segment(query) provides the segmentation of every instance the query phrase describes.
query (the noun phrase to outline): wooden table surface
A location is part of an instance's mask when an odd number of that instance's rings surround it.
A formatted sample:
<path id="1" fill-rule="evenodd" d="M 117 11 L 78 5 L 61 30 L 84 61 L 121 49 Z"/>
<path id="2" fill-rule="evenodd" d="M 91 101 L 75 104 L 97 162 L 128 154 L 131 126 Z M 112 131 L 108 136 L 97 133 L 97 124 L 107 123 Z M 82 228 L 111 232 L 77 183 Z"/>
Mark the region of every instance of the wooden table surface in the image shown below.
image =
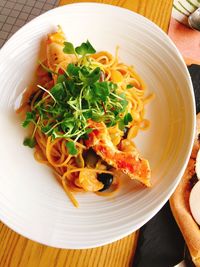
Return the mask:
<path id="1" fill-rule="evenodd" d="M 136 232 L 114 243 L 101 247 L 92 249 L 80 250 L 68 250 L 52 248 L 29 240 L 14 232 L 2 223 L 0 223 L 0 267 L 76 267 L 97 267 L 95 266 L 104 267 L 120 267 L 131 266 L 135 249 L 136 247 L 138 232 Z M 170 18 L 173 0 L 97 0 L 87 1 L 90 2 L 97 2 L 110 4 L 127 8 L 143 15 L 153 21 L 165 31 L 167 32 Z M 85 2 L 81 0 L 61 0 L 60 5 L 76 2 Z"/>

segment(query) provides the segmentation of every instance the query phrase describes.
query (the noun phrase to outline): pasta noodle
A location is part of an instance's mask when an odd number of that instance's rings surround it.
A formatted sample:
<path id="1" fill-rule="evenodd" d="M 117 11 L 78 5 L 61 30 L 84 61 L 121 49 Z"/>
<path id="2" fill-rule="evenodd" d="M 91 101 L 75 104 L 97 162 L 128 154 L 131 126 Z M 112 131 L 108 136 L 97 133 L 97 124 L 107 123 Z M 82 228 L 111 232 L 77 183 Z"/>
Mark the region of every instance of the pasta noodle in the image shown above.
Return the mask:
<path id="1" fill-rule="evenodd" d="M 30 139 L 23 143 L 26 145 L 33 146 L 35 150 L 34 155 L 36 160 L 51 167 L 54 171 L 55 176 L 62 186 L 74 206 L 78 207 L 78 203 L 72 192 L 83 192 L 87 191 L 94 192 L 99 195 L 108 196 L 116 192 L 120 186 L 120 181 L 115 172 L 119 160 L 112 164 L 115 160 L 113 155 L 129 155 L 133 158 L 132 150 L 136 154 L 136 148 L 132 140 L 137 135 L 140 130 L 146 130 L 149 126 L 149 122 L 145 117 L 145 106 L 151 99 L 153 95 L 146 96 L 146 87 L 144 83 L 133 68 L 119 61 L 118 56 L 118 47 L 116 50 L 116 55 L 114 56 L 107 52 L 103 51 L 96 53 L 92 53 L 77 59 L 74 55 L 64 54 L 63 50 L 65 39 L 64 35 L 59 27 L 57 32 L 49 35 L 47 42 L 47 60 L 42 63 L 38 68 L 37 73 L 37 83 L 41 86 L 28 88 L 25 93 L 20 107 L 16 113 L 23 113 L 27 116 L 23 124 L 33 123 L 32 128 L 33 128 L 34 144 L 30 142 Z M 53 130 L 58 129 L 62 122 L 59 121 L 59 115 L 55 123 L 55 117 L 50 117 L 51 113 L 42 113 L 51 107 L 52 115 L 54 111 L 53 108 L 57 101 L 56 97 L 60 97 L 52 93 L 52 88 L 55 88 L 61 76 L 69 75 L 66 67 L 71 63 L 80 68 L 88 68 L 92 70 L 96 70 L 100 69 L 100 75 L 99 82 L 103 82 L 103 85 L 110 86 L 116 85 L 117 89 L 113 91 L 112 96 L 119 100 L 115 102 L 116 107 L 121 107 L 120 101 L 127 101 L 126 110 L 116 115 L 119 121 L 125 121 L 124 113 L 129 115 L 129 119 L 122 130 L 119 123 L 101 128 L 101 125 L 105 126 L 110 121 L 109 117 L 111 112 L 116 113 L 109 101 L 105 104 L 102 100 L 102 108 L 95 104 L 95 108 L 100 112 L 104 112 L 104 117 L 108 116 L 108 119 L 102 124 L 101 120 L 93 124 L 87 124 L 87 132 L 91 126 L 94 134 L 95 130 L 104 132 L 104 142 L 108 138 L 107 144 L 111 144 L 111 150 L 117 149 L 107 161 L 104 151 L 98 152 L 96 143 L 90 146 L 88 144 L 92 137 L 89 132 L 89 141 L 80 138 L 82 129 L 80 127 L 75 138 L 73 135 L 73 130 L 70 136 L 68 132 L 60 134 L 60 130 L 56 132 L 57 137 L 52 135 Z M 105 183 L 106 175 L 110 176 L 111 182 L 109 191 L 104 191 L 106 182 Z M 74 143 L 74 151 L 70 152 L 67 145 Z M 84 106 L 80 95 L 78 106 Z M 104 174 L 103 179 L 98 179 L 99 174 Z M 127 170 L 122 167 L 122 171 L 128 174 Z M 74 109 L 74 101 L 69 102 Z M 148 186 L 146 181 L 142 181 L 142 176 L 141 181 Z M 84 93 L 82 88 L 80 94 Z M 29 117 L 34 116 L 34 118 L 27 118 Z"/>

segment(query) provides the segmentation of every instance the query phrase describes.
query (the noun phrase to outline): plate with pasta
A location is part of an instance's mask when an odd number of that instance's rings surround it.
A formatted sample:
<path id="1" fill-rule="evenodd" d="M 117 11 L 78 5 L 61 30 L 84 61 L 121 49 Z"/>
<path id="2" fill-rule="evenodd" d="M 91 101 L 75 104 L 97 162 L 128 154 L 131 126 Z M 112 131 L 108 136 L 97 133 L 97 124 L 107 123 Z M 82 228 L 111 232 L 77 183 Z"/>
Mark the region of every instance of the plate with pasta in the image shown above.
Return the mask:
<path id="1" fill-rule="evenodd" d="M 57 8 L 38 17 L 19 30 L 4 46 L 0 53 L 0 69 L 2 73 L 0 80 L 2 96 L 0 102 L 2 124 L 0 153 L 1 161 L 0 214 L 2 221 L 15 230 L 29 238 L 48 245 L 64 248 L 87 248 L 102 245 L 119 239 L 137 229 L 153 216 L 165 203 L 175 188 L 181 176 L 188 158 L 194 133 L 194 100 L 191 83 L 187 70 L 179 53 L 166 35 L 156 26 L 145 18 L 127 10 L 106 5 L 94 4 L 75 4 Z M 112 12 L 114 20 L 110 21 L 110 12 Z"/>

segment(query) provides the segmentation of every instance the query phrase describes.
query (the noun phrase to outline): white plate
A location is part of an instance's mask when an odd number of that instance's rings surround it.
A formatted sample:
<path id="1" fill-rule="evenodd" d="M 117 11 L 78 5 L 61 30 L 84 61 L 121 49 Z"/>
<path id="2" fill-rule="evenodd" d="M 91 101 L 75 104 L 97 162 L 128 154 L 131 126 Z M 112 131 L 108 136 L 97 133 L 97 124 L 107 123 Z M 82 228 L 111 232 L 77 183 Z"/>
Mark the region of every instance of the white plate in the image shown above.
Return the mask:
<path id="1" fill-rule="evenodd" d="M 0 141 L 0 217 L 3 222 L 19 233 L 31 239 L 51 246 L 63 248 L 89 248 L 106 244 L 126 236 L 140 227 L 156 214 L 170 196 L 178 183 L 186 165 L 191 149 L 191 145 L 194 132 L 195 116 L 194 99 L 191 81 L 186 67 L 178 51 L 168 37 L 153 23 L 141 16 L 125 9 L 107 5 L 83 3 L 64 6 L 50 11 L 38 17 L 19 30 L 4 46 L 0 52 L 0 120 L 1 124 Z M 24 129 L 21 128 L 19 119 L 14 115 L 14 104 L 17 97 L 30 82 L 33 77 L 41 41 L 43 40 L 46 34 L 56 29 L 57 23 L 62 26 L 68 39 L 76 45 L 88 39 L 97 50 L 106 50 L 114 53 L 116 45 L 120 45 L 120 57 L 124 62 L 134 65 L 137 71 L 146 82 L 150 92 L 155 92 L 156 98 L 149 104 L 147 115 L 151 122 L 150 130 L 139 134 L 137 141 L 137 146 L 144 156 L 149 159 L 152 170 L 153 189 L 148 189 L 136 186 L 135 182 L 127 179 L 116 196 L 111 198 L 101 197 L 89 193 L 76 195 L 80 205 L 79 209 L 74 208 L 62 188 L 57 182 L 48 167 L 37 163 L 34 159 L 32 150 L 22 145 L 25 134 Z"/>

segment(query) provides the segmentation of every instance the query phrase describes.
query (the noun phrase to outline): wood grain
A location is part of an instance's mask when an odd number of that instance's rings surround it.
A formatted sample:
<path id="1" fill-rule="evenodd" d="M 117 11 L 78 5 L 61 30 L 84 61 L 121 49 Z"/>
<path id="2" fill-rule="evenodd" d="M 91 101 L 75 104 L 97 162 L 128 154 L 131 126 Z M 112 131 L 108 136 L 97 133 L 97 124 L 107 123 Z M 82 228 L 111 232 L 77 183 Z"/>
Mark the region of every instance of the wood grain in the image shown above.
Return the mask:
<path id="1" fill-rule="evenodd" d="M 130 235 L 125 238 L 111 244 L 97 248 L 92 249 L 80 250 L 70 250 L 58 249 L 39 244 L 21 236 L 11 230 L 6 226 L 1 223 L 0 226 L 0 266 L 3 267 L 73 267 L 92 267 L 97 266 L 101 267 L 104 266 L 108 267 L 113 266 L 126 266 L 128 267 L 132 259 L 132 256 L 135 250 L 136 240 L 137 240 L 138 232 Z"/>
<path id="2" fill-rule="evenodd" d="M 171 15 L 172 6 L 173 0 L 87 0 L 87 2 L 93 2 L 109 4 L 118 6 L 126 8 L 138 13 L 148 18 L 154 22 L 159 26 L 166 32 L 168 31 L 168 28 Z M 60 0 L 60 5 L 71 4 L 69 3 L 86 2 L 83 0 Z"/>
<path id="3" fill-rule="evenodd" d="M 102 247 L 84 250 L 71 250 L 57 249 L 42 245 L 27 239 L 16 233 L 0 222 L 0 267 L 105 267 L 126 267 L 131 266 L 137 242 L 138 235 L 138 231 L 116 242 Z M 89 2 L 97 2 L 110 4 L 127 8 L 143 15 L 153 21 L 165 31 L 167 32 L 170 18 L 173 0 L 96 0 L 89 0 Z M 59 5 L 62 5 L 77 2 L 83 2 L 83 0 L 61 0 Z"/>

